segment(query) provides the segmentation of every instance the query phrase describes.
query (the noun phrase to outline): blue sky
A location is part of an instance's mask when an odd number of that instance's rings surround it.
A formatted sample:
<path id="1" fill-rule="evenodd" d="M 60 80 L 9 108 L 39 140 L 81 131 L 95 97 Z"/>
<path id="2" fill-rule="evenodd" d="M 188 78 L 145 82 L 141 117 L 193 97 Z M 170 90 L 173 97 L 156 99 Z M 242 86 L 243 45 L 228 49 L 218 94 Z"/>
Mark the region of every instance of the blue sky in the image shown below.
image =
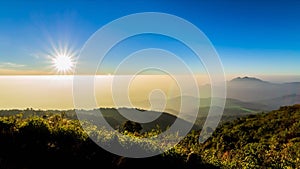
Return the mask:
<path id="1" fill-rule="evenodd" d="M 52 50 L 51 45 L 67 45 L 75 51 L 79 51 L 88 38 L 101 27 L 113 20 L 126 15 L 139 12 L 160 12 L 169 13 L 184 18 L 195 25 L 204 32 L 216 49 L 224 66 L 225 74 L 244 75 L 300 75 L 300 1 L 270 1 L 266 0 L 232 1 L 221 0 L 203 1 L 191 0 L 181 1 L 176 0 L 164 1 L 143 0 L 121 1 L 114 0 L 108 1 L 98 1 L 94 0 L 82 1 L 40 1 L 31 0 L 27 1 L 0 1 L 0 74 L 34 74 L 38 72 L 49 72 L 51 65 L 46 56 Z M 168 49 L 173 47 L 164 45 L 168 39 L 156 42 Z"/>

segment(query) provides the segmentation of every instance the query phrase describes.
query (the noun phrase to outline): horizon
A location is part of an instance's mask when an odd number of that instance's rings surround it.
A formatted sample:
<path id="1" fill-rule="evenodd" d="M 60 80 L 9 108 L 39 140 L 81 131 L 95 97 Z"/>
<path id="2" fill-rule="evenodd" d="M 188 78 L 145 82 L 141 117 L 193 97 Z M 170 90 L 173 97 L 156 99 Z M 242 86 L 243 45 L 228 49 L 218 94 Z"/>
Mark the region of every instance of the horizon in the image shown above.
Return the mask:
<path id="1" fill-rule="evenodd" d="M 201 88 L 202 85 L 207 85 L 231 80 L 238 77 L 253 77 L 274 83 L 300 82 L 300 48 L 299 44 L 300 38 L 300 24 L 298 20 L 300 3 L 289 1 L 268 2 L 264 1 L 249 1 L 237 2 L 230 0 L 226 2 L 218 1 L 173 1 L 155 2 L 147 0 L 142 3 L 138 1 L 126 2 L 112 1 L 108 2 L 95 0 L 86 2 L 81 1 L 67 2 L 55 2 L 51 1 L 37 2 L 6 1 L 0 2 L 0 63 L 1 97 L 0 108 L 14 107 L 52 107 L 56 108 L 69 107 L 74 107 L 72 95 L 73 83 L 69 78 L 75 74 L 79 75 L 103 77 L 118 77 L 122 75 L 155 78 L 146 82 L 139 78 L 128 91 L 137 103 L 139 99 L 149 98 L 155 88 L 161 89 L 156 97 L 172 97 L 179 92 L 178 82 L 170 77 L 166 79 L 155 79 L 160 76 L 173 75 L 179 77 L 190 73 L 195 79 L 198 89 L 203 96 L 210 96 L 210 88 Z M 141 12 L 155 12 L 169 14 L 184 19 L 202 32 L 207 44 L 193 39 L 194 35 L 183 32 L 191 44 L 199 46 L 211 46 L 211 51 L 198 56 L 195 50 L 179 39 L 163 34 L 150 33 L 136 34 L 120 41 L 107 51 L 104 59 L 100 61 L 82 55 L 83 50 L 98 30 L 119 18 Z M 97 100 L 104 100 L 104 105 L 112 105 L 110 81 L 96 84 L 98 92 L 104 96 L 97 96 Z M 112 40 L 118 35 L 135 29 L 122 27 L 122 29 L 113 29 L 112 35 L 106 39 L 102 37 L 105 42 Z M 216 55 L 219 66 L 215 61 L 209 62 L 217 65 L 209 66 L 204 63 Z M 252 100 L 245 96 L 233 95 L 244 100 Z M 174 27 L 167 27 L 170 32 L 178 30 Z M 296 89 L 284 89 L 287 93 Z M 188 82 L 181 77 L 183 84 Z M 62 99 L 62 105 L 57 101 Z M 91 70 L 96 66 L 97 70 Z M 233 17 L 238 14 L 239 18 Z M 134 28 L 142 25 L 137 24 Z M 191 94 L 196 93 L 189 90 Z M 162 21 L 159 16 L 158 21 Z M 151 54 L 148 49 L 152 49 Z"/>
<path id="2" fill-rule="evenodd" d="M 13 76 L 0 76 L 1 83 L 0 86 L 2 90 L 0 98 L 0 110 L 15 109 L 25 109 L 29 108 L 45 110 L 49 109 L 56 110 L 71 110 L 76 108 L 73 102 L 73 75 L 35 75 L 19 76 L 15 75 Z M 124 102 L 121 101 L 121 107 L 129 107 L 140 108 L 150 110 L 151 106 L 149 98 L 156 100 L 163 100 L 168 101 L 171 99 L 181 96 L 173 80 L 167 75 L 137 75 L 131 83 L 131 87 L 128 92 L 132 106 Z M 112 98 L 113 97 L 111 89 L 115 76 L 126 78 L 131 78 L 133 75 L 95 75 L 97 76 L 90 76 L 95 79 L 95 98 L 97 102 L 97 108 L 105 107 L 110 108 L 117 108 Z M 198 89 L 200 93 L 200 98 L 211 98 L 210 91 L 210 84 L 203 81 L 203 77 L 201 76 L 196 77 L 198 84 Z M 283 84 L 291 82 L 298 82 L 296 81 L 290 81 L 279 83 L 256 77 L 244 76 L 250 78 L 257 78 L 261 80 L 271 82 L 271 84 Z M 235 99 L 248 102 L 247 101 L 236 97 L 229 97 L 239 92 L 234 91 L 230 91 L 228 98 Z M 164 96 L 157 94 L 152 96 L 152 92 L 158 89 L 164 92 Z M 295 90 L 291 88 L 282 94 L 287 96 L 293 94 L 288 92 Z M 175 104 L 167 107 L 169 108 L 173 106 L 175 110 L 179 109 Z M 180 77 L 184 79 L 185 78 L 182 74 Z M 84 107 L 87 109 L 91 109 L 91 107 Z M 113 91 L 118 93 L 118 89 Z M 189 96 L 189 94 L 185 94 L 184 96 Z M 228 83 L 232 80 L 231 78 Z"/>
<path id="3" fill-rule="evenodd" d="M 263 75 L 265 74 L 260 75 L 254 74 L 255 75 L 250 75 L 246 74 L 240 75 L 234 74 L 236 75 L 227 75 L 226 77 L 226 81 L 228 82 L 235 79 L 240 78 L 253 78 L 273 83 L 283 83 L 296 82 L 300 82 L 300 75 Z M 97 74 L 93 75 L 85 74 L 80 75 L 70 74 L 60 75 L 62 74 L 32 74 L 15 74 L 11 75 L 7 74 L 8 75 L 1 75 L 0 73 L 0 77 L 52 77 L 67 78 L 76 76 L 80 76 L 103 77 L 123 76 L 133 76 L 130 74 L 120 74 L 116 75 L 110 74 Z M 191 76 L 198 76 L 202 78 L 202 81 L 198 84 L 210 84 L 208 75 L 200 74 L 195 74 Z M 160 74 L 140 74 L 137 76 L 166 76 L 168 75 Z M 174 76 L 190 76 L 188 75 L 184 75 L 179 74 Z"/>

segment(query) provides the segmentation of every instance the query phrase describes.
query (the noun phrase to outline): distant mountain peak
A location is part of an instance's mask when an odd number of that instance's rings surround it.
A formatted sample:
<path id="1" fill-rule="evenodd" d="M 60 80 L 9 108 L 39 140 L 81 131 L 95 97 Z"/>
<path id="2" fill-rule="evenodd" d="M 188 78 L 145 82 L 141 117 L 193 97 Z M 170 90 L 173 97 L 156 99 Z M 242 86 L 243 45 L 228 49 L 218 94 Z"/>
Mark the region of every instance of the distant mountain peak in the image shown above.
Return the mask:
<path id="1" fill-rule="evenodd" d="M 266 82 L 262 80 L 254 77 L 243 76 L 245 77 L 238 77 L 231 80 L 231 82 Z"/>

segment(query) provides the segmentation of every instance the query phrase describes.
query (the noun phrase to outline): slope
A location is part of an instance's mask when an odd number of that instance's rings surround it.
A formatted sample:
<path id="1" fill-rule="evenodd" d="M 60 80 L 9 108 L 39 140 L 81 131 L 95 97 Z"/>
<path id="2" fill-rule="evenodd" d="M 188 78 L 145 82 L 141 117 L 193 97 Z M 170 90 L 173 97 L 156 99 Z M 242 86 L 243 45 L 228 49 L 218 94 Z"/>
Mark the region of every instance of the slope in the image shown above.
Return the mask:
<path id="1" fill-rule="evenodd" d="M 300 148 L 299 150 L 300 142 L 300 105 L 295 105 L 293 106 L 286 106 L 274 111 L 264 114 L 251 115 L 247 117 L 241 118 L 232 122 L 225 123 L 214 132 L 213 137 L 210 138 L 204 143 L 202 148 L 203 158 L 209 161 L 214 161 L 225 166 L 228 168 L 244 168 L 242 167 L 251 168 L 300 168 Z"/>

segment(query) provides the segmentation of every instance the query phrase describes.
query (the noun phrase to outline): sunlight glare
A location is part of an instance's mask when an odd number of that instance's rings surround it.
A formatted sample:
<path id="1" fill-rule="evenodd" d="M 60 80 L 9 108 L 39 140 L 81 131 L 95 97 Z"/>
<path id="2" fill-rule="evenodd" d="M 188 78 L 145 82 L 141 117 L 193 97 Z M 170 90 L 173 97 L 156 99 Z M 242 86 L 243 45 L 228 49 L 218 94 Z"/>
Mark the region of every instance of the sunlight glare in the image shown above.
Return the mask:
<path id="1" fill-rule="evenodd" d="M 75 59 L 75 55 L 76 57 L 77 53 L 78 52 L 74 51 L 66 45 L 62 47 L 60 44 L 58 47 L 54 47 L 54 44 L 52 50 L 48 56 L 50 58 L 51 62 L 51 66 L 57 73 L 62 74 L 68 74 L 72 73 L 74 69 L 76 64 Z"/>
<path id="2" fill-rule="evenodd" d="M 72 61 L 71 57 L 70 56 L 60 55 L 59 55 L 55 58 L 53 58 L 53 62 L 54 66 L 58 72 L 67 72 L 71 70 L 73 68 L 74 64 Z"/>

